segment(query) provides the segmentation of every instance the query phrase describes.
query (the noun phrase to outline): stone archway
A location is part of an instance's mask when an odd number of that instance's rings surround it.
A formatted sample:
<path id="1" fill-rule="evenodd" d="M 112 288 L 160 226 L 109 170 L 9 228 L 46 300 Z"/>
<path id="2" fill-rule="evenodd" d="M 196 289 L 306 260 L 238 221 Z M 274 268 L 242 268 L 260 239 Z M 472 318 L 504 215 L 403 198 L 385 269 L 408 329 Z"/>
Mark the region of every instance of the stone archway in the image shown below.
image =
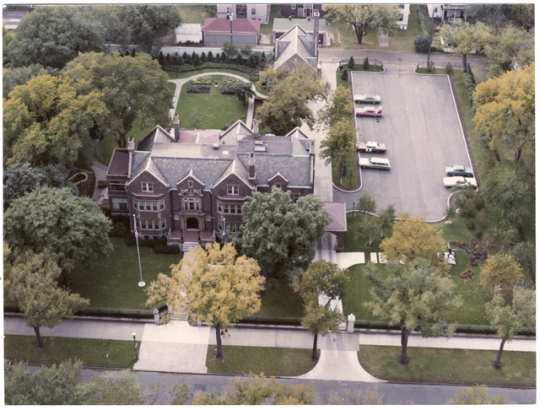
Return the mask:
<path id="1" fill-rule="evenodd" d="M 199 223 L 198 219 L 191 217 L 186 220 L 186 230 L 199 230 Z"/>

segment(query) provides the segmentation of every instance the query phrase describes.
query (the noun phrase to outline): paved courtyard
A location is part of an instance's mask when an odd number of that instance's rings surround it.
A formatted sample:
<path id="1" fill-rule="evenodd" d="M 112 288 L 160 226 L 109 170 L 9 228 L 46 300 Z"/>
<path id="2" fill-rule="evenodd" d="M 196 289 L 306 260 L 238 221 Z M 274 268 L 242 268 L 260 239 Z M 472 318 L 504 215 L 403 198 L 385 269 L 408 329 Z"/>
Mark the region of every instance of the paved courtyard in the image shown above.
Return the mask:
<path id="1" fill-rule="evenodd" d="M 414 215 L 427 217 L 428 221 L 440 220 L 444 215 L 450 190 L 443 187 L 442 180 L 445 176 L 445 167 L 456 164 L 470 166 L 470 161 L 449 82 L 446 75 L 421 76 L 392 66 L 384 74 L 352 72 L 353 94 L 371 93 L 381 95 L 384 117 L 378 122 L 373 118 L 356 118 L 359 141 L 373 140 L 386 144 L 388 151 L 384 154 L 361 154 L 367 157 L 373 156 L 391 159 L 392 169 L 388 171 L 362 169 L 362 190 L 354 196 L 359 197 L 367 192 L 375 198 L 379 209 L 393 204 L 397 210 L 407 211 Z"/>

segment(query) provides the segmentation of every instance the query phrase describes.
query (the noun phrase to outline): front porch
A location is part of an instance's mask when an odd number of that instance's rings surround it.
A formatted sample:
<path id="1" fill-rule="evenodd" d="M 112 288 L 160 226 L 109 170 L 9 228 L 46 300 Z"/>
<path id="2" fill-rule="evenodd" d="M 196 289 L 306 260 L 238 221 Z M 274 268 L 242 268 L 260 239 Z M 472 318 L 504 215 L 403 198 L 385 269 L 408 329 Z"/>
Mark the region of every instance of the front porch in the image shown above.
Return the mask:
<path id="1" fill-rule="evenodd" d="M 188 229 L 190 230 L 172 229 L 170 232 L 168 239 L 168 244 L 170 245 L 174 244 L 189 243 L 199 243 L 203 245 L 210 242 L 214 242 L 214 231 L 203 231 Z"/>

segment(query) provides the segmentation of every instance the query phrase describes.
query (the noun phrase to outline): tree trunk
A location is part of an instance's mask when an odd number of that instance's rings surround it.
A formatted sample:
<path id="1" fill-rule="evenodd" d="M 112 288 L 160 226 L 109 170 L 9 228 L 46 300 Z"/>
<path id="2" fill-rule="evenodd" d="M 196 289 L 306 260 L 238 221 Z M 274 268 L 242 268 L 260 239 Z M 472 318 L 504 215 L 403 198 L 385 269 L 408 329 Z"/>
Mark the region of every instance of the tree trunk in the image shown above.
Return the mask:
<path id="1" fill-rule="evenodd" d="M 499 349 L 496 361 L 492 362 L 492 367 L 493 367 L 498 370 L 501 370 L 503 366 L 501 362 L 502 355 L 504 347 L 504 345 L 507 339 L 505 338 L 503 338 Z"/>
<path id="2" fill-rule="evenodd" d="M 45 347 L 45 345 L 42 339 L 41 340 L 40 329 L 39 327 L 34 327 L 34 329 L 37 339 L 37 347 L 40 348 L 41 348 Z"/>
<path id="3" fill-rule="evenodd" d="M 463 61 L 463 72 L 467 72 L 467 55 L 466 53 L 462 55 Z"/>
<path id="4" fill-rule="evenodd" d="M 402 348 L 401 351 L 401 355 L 398 359 L 398 362 L 403 365 L 408 365 L 409 361 L 408 357 L 406 356 L 409 333 L 405 328 L 401 328 L 401 344 Z"/>
<path id="5" fill-rule="evenodd" d="M 119 136 L 118 143 L 119 148 L 126 148 L 126 143 L 127 145 L 126 139 L 127 139 L 125 134 L 123 134 Z"/>
<path id="6" fill-rule="evenodd" d="M 363 27 L 361 26 L 357 26 L 353 24 L 353 26 L 355 31 L 356 37 L 357 35 L 358 44 L 362 44 L 363 34 Z"/>
<path id="7" fill-rule="evenodd" d="M 318 333 L 315 333 L 314 337 L 313 348 L 312 355 L 312 359 L 313 361 L 317 361 L 318 360 L 317 351 L 317 345 Z"/>
<path id="8" fill-rule="evenodd" d="M 216 342 L 217 340 L 216 358 L 223 358 L 224 354 L 223 353 L 221 337 L 221 326 L 220 324 L 216 324 L 215 328 L 216 330 Z"/>

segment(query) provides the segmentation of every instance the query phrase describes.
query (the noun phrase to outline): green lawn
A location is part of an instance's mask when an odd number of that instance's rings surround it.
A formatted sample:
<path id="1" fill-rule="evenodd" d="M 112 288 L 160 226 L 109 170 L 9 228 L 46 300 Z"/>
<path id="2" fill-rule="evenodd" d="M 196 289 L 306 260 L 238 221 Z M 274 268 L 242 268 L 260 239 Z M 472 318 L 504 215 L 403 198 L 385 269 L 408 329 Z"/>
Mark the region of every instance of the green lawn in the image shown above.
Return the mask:
<path id="1" fill-rule="evenodd" d="M 401 347 L 375 346 L 362 345 L 358 354 L 359 360 L 363 368 L 373 376 L 383 380 L 396 382 L 438 383 L 464 384 L 468 385 L 481 384 L 492 386 L 515 386 L 532 387 L 536 385 L 536 354 L 531 352 L 503 352 L 502 360 L 503 370 L 496 370 L 491 367 L 491 362 L 496 359 L 497 351 L 487 351 L 460 349 L 407 348 L 407 355 L 411 362 L 405 366 L 396 363 L 401 353 Z"/>
<path id="2" fill-rule="evenodd" d="M 209 94 L 196 94 L 187 92 L 188 84 L 184 85 L 181 92 L 179 102 L 176 111 L 179 116 L 182 128 L 193 129 L 221 129 L 226 125 L 238 120 L 246 121 L 247 109 L 247 102 L 244 106 L 237 97 L 229 95 L 223 95 L 220 93 L 221 81 L 226 76 L 222 75 L 214 75 L 213 82 L 218 81 L 220 87 L 211 86 Z"/>
<path id="3" fill-rule="evenodd" d="M 210 18 L 210 9 L 212 9 L 215 15 L 216 11 L 216 6 L 191 4 L 187 4 L 185 5 L 176 5 L 179 10 L 181 18 L 183 24 L 202 24 L 203 19 L 200 13 L 206 13 L 203 18 Z"/>
<path id="4" fill-rule="evenodd" d="M 447 319 L 451 322 L 466 325 L 490 325 L 485 315 L 484 304 L 487 300 L 479 281 L 479 273 L 484 262 L 480 260 L 477 267 L 471 267 L 468 255 L 459 248 L 456 252 L 456 264 L 450 269 L 449 276 L 456 286 L 455 291 L 462 299 L 463 303 L 458 309 L 447 314 Z M 345 314 L 354 313 L 357 320 L 376 321 L 382 321 L 364 307 L 363 303 L 370 300 L 369 290 L 372 285 L 364 277 L 362 271 L 366 264 L 358 264 L 349 268 L 351 279 L 347 293 L 343 300 Z M 348 231 L 345 235 L 345 252 L 364 252 L 368 262 L 370 252 L 380 252 L 380 238 L 376 237 L 371 248 L 367 247 L 368 237 L 362 233 L 362 222 L 365 218 L 365 214 L 348 216 Z M 473 237 L 473 233 L 465 228 L 463 218 L 457 218 L 453 224 L 444 224 L 435 225 L 436 228 L 442 230 L 445 238 L 448 242 L 453 240 L 468 241 Z M 459 274 L 469 267 L 475 274 L 472 279 L 466 280 L 460 279 Z M 386 274 L 385 264 L 376 264 L 377 268 L 381 271 L 382 276 Z M 355 237 L 354 232 L 360 232 Z M 390 231 L 385 233 L 390 236 Z"/>
<path id="5" fill-rule="evenodd" d="M 300 318 L 304 315 L 303 302 L 301 296 L 293 291 L 287 280 L 281 280 L 279 283 L 279 287 L 272 287 L 264 292 L 261 298 L 261 307 L 260 311 L 255 313 L 252 317 L 265 317 L 288 318 Z"/>
<path id="6" fill-rule="evenodd" d="M 278 4 L 272 4 L 271 7 L 271 11 L 269 19 L 268 24 L 261 24 L 260 28 L 260 32 L 263 34 L 271 36 L 273 31 L 273 27 L 274 19 L 275 18 L 280 14 L 280 5 Z"/>
<path id="7" fill-rule="evenodd" d="M 311 361 L 311 349 L 294 349 L 262 347 L 224 346 L 225 356 L 223 359 L 215 359 L 212 354 L 217 345 L 209 345 L 208 350 L 206 364 L 209 373 L 236 374 L 247 374 L 251 372 L 258 375 L 262 372 L 267 376 L 296 376 L 304 374 L 311 370 L 317 364 Z"/>
<path id="8" fill-rule="evenodd" d="M 208 73 L 212 72 L 213 73 L 218 71 L 221 73 L 225 73 L 234 74 L 242 77 L 246 79 L 249 79 L 248 75 L 244 73 L 235 70 L 225 69 L 205 69 L 201 70 L 198 70 L 180 73 L 176 72 L 172 72 L 168 71 L 166 72 L 171 80 L 174 79 L 182 79 L 191 77 L 196 75 Z"/>
<path id="9" fill-rule="evenodd" d="M 125 245 L 124 240 L 119 238 L 110 238 L 115 249 L 107 259 L 97 261 L 88 269 L 78 266 L 68 275 L 70 280 L 74 281 L 71 287 L 72 291 L 91 300 L 90 308 L 152 310 L 145 306 L 146 296 L 144 289 L 138 286 L 140 275 L 136 247 Z M 152 248 L 140 247 L 143 278 L 147 285 L 156 278 L 158 273 L 170 274 L 170 266 L 179 262 L 182 255 L 155 254 Z"/>
<path id="10" fill-rule="evenodd" d="M 343 177 L 341 187 L 347 189 L 353 189 L 357 187 L 357 167 L 356 152 L 354 151 L 348 153 L 346 157 L 347 171 L 347 175 Z M 339 185 L 340 180 L 339 173 L 340 170 L 339 163 L 335 165 L 332 162 L 332 179 L 334 183 Z"/>
<path id="11" fill-rule="evenodd" d="M 46 345 L 41 350 L 35 347 L 37 337 L 31 336 L 4 335 L 4 357 L 15 362 L 23 361 L 32 364 L 41 364 L 45 365 L 58 364 L 62 361 L 80 359 L 84 366 L 91 366 L 111 368 L 131 368 L 135 362 L 133 342 L 129 341 L 66 338 L 56 337 L 42 337 Z"/>

